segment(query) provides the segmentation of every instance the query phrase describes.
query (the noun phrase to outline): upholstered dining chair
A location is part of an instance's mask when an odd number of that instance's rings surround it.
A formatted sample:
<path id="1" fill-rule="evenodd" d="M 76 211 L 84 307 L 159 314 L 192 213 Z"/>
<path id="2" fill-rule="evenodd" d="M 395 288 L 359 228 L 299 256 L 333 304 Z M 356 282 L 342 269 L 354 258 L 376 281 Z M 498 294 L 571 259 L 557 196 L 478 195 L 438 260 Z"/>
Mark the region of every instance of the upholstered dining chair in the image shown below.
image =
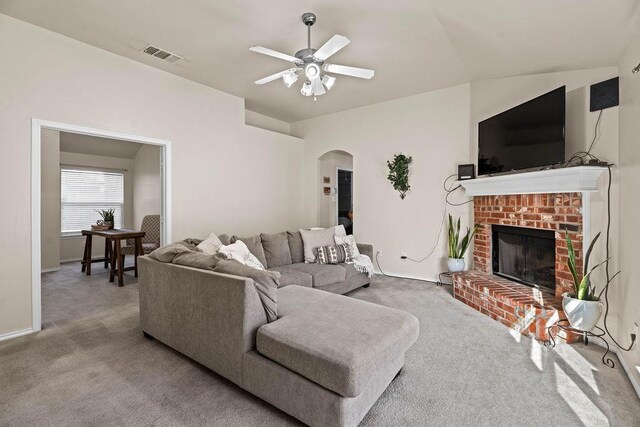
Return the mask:
<path id="1" fill-rule="evenodd" d="M 145 236 L 142 240 L 142 245 L 144 254 L 148 254 L 160 247 L 160 215 L 147 215 L 143 217 L 140 229 L 141 231 L 145 232 Z M 122 254 L 135 254 L 135 241 L 132 239 L 127 239 L 126 246 L 122 247 Z"/>

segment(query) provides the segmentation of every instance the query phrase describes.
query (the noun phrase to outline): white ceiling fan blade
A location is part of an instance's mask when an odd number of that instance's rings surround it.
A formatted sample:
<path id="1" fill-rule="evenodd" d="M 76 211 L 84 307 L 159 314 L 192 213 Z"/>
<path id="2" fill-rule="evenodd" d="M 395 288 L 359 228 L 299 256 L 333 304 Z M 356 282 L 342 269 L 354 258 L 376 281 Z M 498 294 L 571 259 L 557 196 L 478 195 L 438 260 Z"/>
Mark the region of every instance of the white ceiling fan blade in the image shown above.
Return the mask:
<path id="1" fill-rule="evenodd" d="M 336 34 L 314 53 L 313 56 L 320 61 L 324 61 L 331 56 L 349 44 L 350 40 L 346 37 L 341 35 Z"/>
<path id="2" fill-rule="evenodd" d="M 312 80 L 311 80 L 313 95 L 318 96 L 322 95 L 326 93 L 326 91 L 322 83 L 320 78 L 316 78 Z"/>
<path id="3" fill-rule="evenodd" d="M 255 84 L 261 85 L 275 80 L 289 73 L 295 73 L 296 69 L 297 68 L 292 68 L 271 75 L 256 81 L 255 80 Z"/>
<path id="4" fill-rule="evenodd" d="M 374 76 L 375 72 L 374 70 L 360 68 L 340 65 L 330 64 L 323 64 L 323 70 L 327 72 L 339 74 L 366 79 L 370 79 Z"/>
<path id="5" fill-rule="evenodd" d="M 297 63 L 301 63 L 301 60 L 293 56 L 278 52 L 274 50 L 259 46 L 249 47 L 249 50 L 281 59 L 287 61 Z"/>

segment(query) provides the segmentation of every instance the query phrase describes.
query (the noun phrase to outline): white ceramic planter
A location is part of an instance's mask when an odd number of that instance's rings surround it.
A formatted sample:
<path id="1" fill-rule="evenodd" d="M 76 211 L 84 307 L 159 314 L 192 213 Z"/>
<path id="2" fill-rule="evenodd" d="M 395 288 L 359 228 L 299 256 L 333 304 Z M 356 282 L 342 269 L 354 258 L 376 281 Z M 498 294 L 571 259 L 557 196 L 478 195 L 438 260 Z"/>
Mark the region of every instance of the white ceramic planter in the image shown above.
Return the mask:
<path id="1" fill-rule="evenodd" d="M 465 262 L 464 258 L 448 258 L 447 263 L 448 268 L 449 272 L 459 272 L 464 270 L 465 268 Z"/>
<path id="2" fill-rule="evenodd" d="M 579 300 L 571 297 L 568 293 L 564 293 L 562 303 L 564 312 L 571 326 L 572 327 L 581 331 L 590 331 L 595 327 L 601 316 L 603 308 L 601 301 L 593 301 Z"/>

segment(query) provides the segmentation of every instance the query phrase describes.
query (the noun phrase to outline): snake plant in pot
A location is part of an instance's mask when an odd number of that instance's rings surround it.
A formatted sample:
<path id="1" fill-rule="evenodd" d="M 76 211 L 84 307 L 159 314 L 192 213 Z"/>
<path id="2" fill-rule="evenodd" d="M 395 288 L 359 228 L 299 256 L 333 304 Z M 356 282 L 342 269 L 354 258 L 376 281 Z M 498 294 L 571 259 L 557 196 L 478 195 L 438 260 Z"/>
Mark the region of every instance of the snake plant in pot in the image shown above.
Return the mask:
<path id="1" fill-rule="evenodd" d="M 476 232 L 480 226 L 479 224 L 474 225 L 472 231 L 468 226 L 466 233 L 462 239 L 460 239 L 460 232 L 461 222 L 459 217 L 455 222 L 451 214 L 449 214 L 448 245 L 448 257 L 447 264 L 449 272 L 457 272 L 465 270 L 465 263 L 464 256 Z"/>
<path id="2" fill-rule="evenodd" d="M 567 292 L 563 293 L 563 299 L 562 303 L 564 312 L 572 328 L 582 331 L 590 331 L 595 327 L 601 316 L 603 307 L 601 297 L 611 282 L 620 272 L 620 270 L 608 280 L 599 294 L 596 295 L 596 288 L 591 281 L 591 275 L 597 268 L 606 263 L 609 259 L 601 262 L 590 268 L 589 267 L 589 262 L 591 254 L 596 242 L 600 236 L 599 232 L 591 242 L 585 256 L 583 275 L 580 279 L 576 264 L 576 257 L 574 247 L 567 231 L 565 236 L 568 252 L 568 259 L 567 264 L 571 273 L 573 281 L 573 292 Z"/>

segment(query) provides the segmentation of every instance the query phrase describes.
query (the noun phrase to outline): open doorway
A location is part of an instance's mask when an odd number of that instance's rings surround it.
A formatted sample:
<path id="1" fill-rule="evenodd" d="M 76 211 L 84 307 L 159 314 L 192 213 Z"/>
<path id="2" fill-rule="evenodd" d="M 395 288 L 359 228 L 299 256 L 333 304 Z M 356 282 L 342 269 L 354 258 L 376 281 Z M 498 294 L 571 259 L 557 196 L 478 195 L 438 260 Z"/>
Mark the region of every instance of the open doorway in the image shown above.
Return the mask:
<path id="1" fill-rule="evenodd" d="M 33 119 L 32 132 L 32 267 L 33 329 L 38 332 L 44 323 L 47 327 L 88 316 L 99 316 L 100 310 L 115 304 L 126 304 L 138 297 L 135 275 L 135 253 L 142 254 L 170 241 L 170 146 L 168 141 L 43 121 Z M 133 232 L 138 234 L 139 239 L 111 239 L 101 235 L 87 236 L 97 230 L 120 233 Z M 119 293 L 113 271 L 119 271 L 133 287 Z M 113 215 L 111 220 L 104 223 L 99 211 L 110 211 Z"/>
<path id="2" fill-rule="evenodd" d="M 353 234 L 354 221 L 353 212 L 353 170 L 338 167 L 336 175 L 337 185 L 337 211 L 338 225 L 343 225 L 346 231 L 347 235 Z"/>
<path id="3" fill-rule="evenodd" d="M 354 171 L 353 166 L 353 157 L 350 153 L 340 150 L 331 150 L 318 158 L 318 174 L 319 178 L 318 193 L 318 227 L 330 227 L 342 224 L 349 230 L 353 230 L 353 203 L 354 199 L 353 184 Z"/>

